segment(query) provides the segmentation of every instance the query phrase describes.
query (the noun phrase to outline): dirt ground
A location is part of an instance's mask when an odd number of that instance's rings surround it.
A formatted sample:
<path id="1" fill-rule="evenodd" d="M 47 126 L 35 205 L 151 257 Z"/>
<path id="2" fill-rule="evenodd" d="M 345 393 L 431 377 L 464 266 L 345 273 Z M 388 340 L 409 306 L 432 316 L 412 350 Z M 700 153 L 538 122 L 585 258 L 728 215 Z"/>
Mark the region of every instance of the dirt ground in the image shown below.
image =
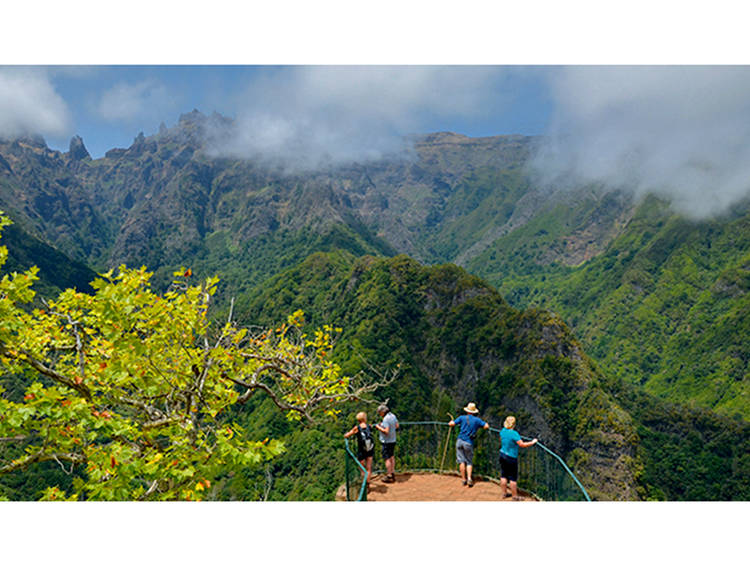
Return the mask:
<path id="1" fill-rule="evenodd" d="M 511 501 L 510 497 L 502 499 L 499 484 L 488 480 L 476 480 L 473 487 L 464 486 L 458 474 L 412 473 L 396 474 L 396 483 L 386 483 L 382 481 L 382 475 L 375 475 L 370 485 L 370 489 L 367 496 L 367 501 Z M 522 501 L 534 501 L 534 498 L 523 492 L 519 492 Z"/>

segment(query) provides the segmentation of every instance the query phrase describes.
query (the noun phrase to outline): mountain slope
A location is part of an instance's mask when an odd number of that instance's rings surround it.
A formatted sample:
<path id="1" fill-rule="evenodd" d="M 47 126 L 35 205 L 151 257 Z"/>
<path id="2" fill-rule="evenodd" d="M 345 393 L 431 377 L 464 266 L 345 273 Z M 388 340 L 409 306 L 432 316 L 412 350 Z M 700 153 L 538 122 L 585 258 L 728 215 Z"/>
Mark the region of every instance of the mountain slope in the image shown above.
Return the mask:
<path id="1" fill-rule="evenodd" d="M 42 296 L 49 297 L 57 296 L 61 291 L 67 288 L 74 288 L 83 292 L 91 292 L 90 284 L 96 277 L 96 273 L 85 265 L 72 260 L 62 253 L 26 233 L 16 223 L 4 228 L 0 234 L 0 244 L 8 247 L 8 258 L 3 268 L 3 273 L 25 271 L 36 265 L 39 269 L 38 274 L 39 279 L 34 283 L 35 291 Z"/>
<path id="2" fill-rule="evenodd" d="M 249 306 L 240 307 L 248 316 L 266 322 L 276 318 L 285 305 L 309 310 L 312 322 L 322 318 L 344 328 L 340 361 L 350 373 L 371 365 L 398 368 L 402 375 L 384 395 L 403 420 L 436 419 L 445 413 L 431 410 L 434 392 L 443 391 L 456 403 L 475 401 L 486 419 L 498 426 L 506 414 L 515 413 L 524 431 L 536 435 L 566 456 L 588 488 L 600 499 L 627 499 L 637 497 L 633 471 L 635 436 L 629 416 L 604 392 L 583 352 L 557 317 L 540 311 L 519 312 L 510 308 L 493 288 L 453 266 L 424 267 L 403 255 L 390 259 L 363 258 L 353 262 L 343 256 L 316 255 L 279 277 L 251 297 Z"/>
<path id="3" fill-rule="evenodd" d="M 734 217 L 694 224 L 679 218 L 654 198 L 641 199 L 591 186 L 562 190 L 541 189 L 525 167 L 539 139 L 517 136 L 472 139 L 447 132 L 414 137 L 412 150 L 379 161 L 302 171 L 217 155 L 214 137 L 230 122 L 218 115 L 207 117 L 195 111 L 182 116 L 176 126 L 147 137 L 139 135 L 128 149 L 111 149 L 103 159 L 91 160 L 80 139 L 73 139 L 69 153 L 50 151 L 39 138 L 0 143 L 0 204 L 23 229 L 70 256 L 102 271 L 123 262 L 156 270 L 155 285 L 166 286 L 174 269 L 189 265 L 198 275 L 221 274 L 224 294 L 239 295 L 314 252 L 345 249 L 358 256 L 407 254 L 424 263 L 454 262 L 491 282 L 515 307 L 541 306 L 560 313 L 604 372 L 613 372 L 661 397 L 750 419 L 746 355 L 747 313 L 747 206 L 738 208 Z"/>
<path id="4" fill-rule="evenodd" d="M 423 267 L 407 257 L 354 259 L 350 254 L 317 254 L 268 282 L 236 306 L 240 313 L 264 323 L 279 320 L 284 313 L 302 307 L 313 323 L 325 321 L 343 328 L 339 360 L 349 373 L 375 364 L 382 368 L 400 366 L 401 375 L 392 388 L 382 393 L 403 420 L 438 419 L 446 414 L 439 406 L 446 399 L 456 406 L 473 400 L 492 425 L 499 425 L 506 414 L 515 414 L 526 435 L 536 435 L 562 455 L 596 499 L 663 499 L 678 500 L 747 499 L 750 492 L 750 453 L 745 446 L 750 435 L 750 424 L 725 418 L 705 410 L 685 408 L 650 396 L 618 378 L 605 375 L 585 354 L 564 323 L 557 316 L 538 310 L 519 311 L 510 307 L 492 286 L 452 265 Z M 693 476 L 698 461 L 706 477 L 696 480 Z M 723 475 L 721 479 L 710 478 L 711 470 Z"/>
<path id="5" fill-rule="evenodd" d="M 673 215 L 658 201 L 650 200 L 640 205 L 625 229 L 607 247 L 605 252 L 578 268 L 554 267 L 527 270 L 514 278 L 494 279 L 515 304 L 522 306 L 544 306 L 557 311 L 567 319 L 587 350 L 606 370 L 643 387 L 653 394 L 750 419 L 750 384 L 745 340 L 750 332 L 747 313 L 750 308 L 750 216 L 742 213 L 719 220 L 694 223 Z"/>

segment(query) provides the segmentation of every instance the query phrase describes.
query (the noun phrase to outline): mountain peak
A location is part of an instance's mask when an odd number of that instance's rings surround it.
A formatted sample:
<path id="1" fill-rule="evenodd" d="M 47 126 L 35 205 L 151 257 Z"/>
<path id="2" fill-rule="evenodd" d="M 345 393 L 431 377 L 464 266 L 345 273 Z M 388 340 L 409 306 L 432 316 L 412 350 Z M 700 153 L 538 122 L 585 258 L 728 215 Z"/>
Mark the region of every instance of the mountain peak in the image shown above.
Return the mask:
<path id="1" fill-rule="evenodd" d="M 198 109 L 193 109 L 191 112 L 180 115 L 178 122 L 181 125 L 187 125 L 197 123 L 206 119 L 205 115 L 201 113 Z"/>
<path id="2" fill-rule="evenodd" d="M 48 147 L 45 140 L 43 136 L 36 134 L 28 134 L 30 135 L 25 135 L 18 138 L 17 142 L 34 148 L 47 149 Z"/>
<path id="3" fill-rule="evenodd" d="M 89 153 L 84 144 L 83 140 L 80 136 L 76 135 L 71 138 L 69 146 L 69 155 L 72 160 L 82 160 L 88 158 L 90 159 L 91 157 Z"/>

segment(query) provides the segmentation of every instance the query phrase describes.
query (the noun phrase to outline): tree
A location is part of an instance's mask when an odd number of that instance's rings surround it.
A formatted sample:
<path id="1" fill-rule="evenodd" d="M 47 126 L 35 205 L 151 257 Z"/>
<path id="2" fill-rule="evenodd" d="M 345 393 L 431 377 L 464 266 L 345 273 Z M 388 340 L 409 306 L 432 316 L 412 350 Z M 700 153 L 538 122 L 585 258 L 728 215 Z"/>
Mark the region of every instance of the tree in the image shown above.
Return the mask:
<path id="1" fill-rule="evenodd" d="M 245 403 L 255 392 L 264 392 L 291 419 L 311 422 L 337 414 L 338 403 L 358 398 L 389 381 L 364 382 L 362 376 L 348 377 L 329 359 L 339 330 L 327 325 L 306 335 L 303 312 L 297 311 L 279 328 L 250 330 L 235 325 L 232 310 L 223 326 L 211 321 L 209 310 L 219 279 L 211 278 L 196 284 L 189 268 L 176 272 L 171 289 L 161 296 L 150 290 L 151 272 L 123 267 L 95 279 L 91 296 L 68 288 L 57 299 L 35 307 L 33 286 L 38 269 L 4 276 L 0 282 L 0 476 L 42 461 L 56 461 L 63 470 L 78 473 L 71 496 L 57 488 L 46 489 L 43 499 L 133 500 L 148 499 L 200 499 L 206 495 L 214 478 L 224 469 L 252 466 L 283 452 L 283 444 L 274 438 L 254 441 L 243 438 L 243 428 L 231 422 L 231 409 Z M 27 388 L 14 398 L 2 384 L 17 388 L 21 380 Z M 0 268 L 7 258 L 7 249 L 0 246 Z M 0 213 L 0 230 L 11 221 Z"/>

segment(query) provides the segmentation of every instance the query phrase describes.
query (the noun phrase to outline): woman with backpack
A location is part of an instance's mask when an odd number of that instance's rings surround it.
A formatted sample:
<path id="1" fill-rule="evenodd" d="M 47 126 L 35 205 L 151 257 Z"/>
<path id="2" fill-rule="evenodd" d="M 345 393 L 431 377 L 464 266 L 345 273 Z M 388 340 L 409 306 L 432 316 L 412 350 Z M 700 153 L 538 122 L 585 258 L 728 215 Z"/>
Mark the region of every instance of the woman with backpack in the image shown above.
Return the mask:
<path id="1" fill-rule="evenodd" d="M 371 427 L 367 422 L 367 416 L 365 412 L 359 412 L 356 416 L 357 424 L 351 430 L 344 434 L 345 439 L 357 434 L 358 451 L 357 456 L 358 460 L 363 463 L 366 469 L 368 485 L 372 477 L 372 469 L 374 450 L 374 441 Z"/>

